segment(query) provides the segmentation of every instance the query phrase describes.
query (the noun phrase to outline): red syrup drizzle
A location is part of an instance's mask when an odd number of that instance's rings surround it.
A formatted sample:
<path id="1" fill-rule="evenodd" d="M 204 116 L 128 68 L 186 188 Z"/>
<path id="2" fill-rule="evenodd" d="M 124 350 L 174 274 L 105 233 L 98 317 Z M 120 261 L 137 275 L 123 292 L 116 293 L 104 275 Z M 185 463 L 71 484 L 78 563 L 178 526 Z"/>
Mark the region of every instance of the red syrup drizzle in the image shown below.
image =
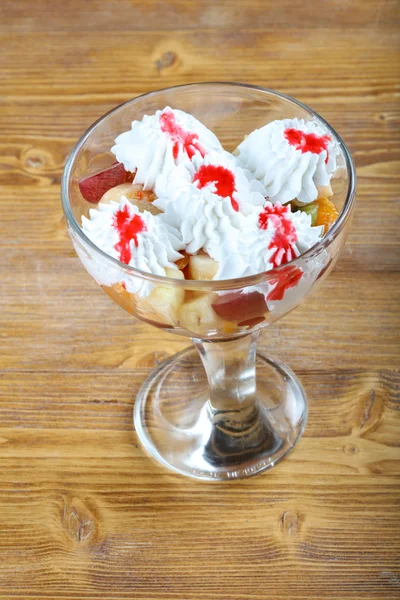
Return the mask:
<path id="1" fill-rule="evenodd" d="M 292 128 L 288 128 L 284 130 L 284 135 L 290 145 L 294 146 L 295 148 L 303 153 L 308 152 L 315 154 L 320 154 L 324 149 L 327 153 L 325 163 L 328 163 L 328 144 L 331 140 L 330 135 L 319 136 L 313 133 L 306 133 L 298 129 Z"/>
<path id="2" fill-rule="evenodd" d="M 206 151 L 203 146 L 199 143 L 197 134 L 185 131 L 177 122 L 174 113 L 171 111 L 165 111 L 160 115 L 159 119 L 161 131 L 168 134 L 173 144 L 173 155 L 174 159 L 178 158 L 180 148 L 182 148 L 187 154 L 190 160 L 194 155 L 197 150 L 204 158 Z"/>
<path id="3" fill-rule="evenodd" d="M 215 193 L 222 198 L 227 197 L 231 199 L 232 208 L 237 212 L 239 211 L 239 204 L 233 197 L 234 192 L 236 191 L 235 182 L 235 177 L 233 172 L 219 165 L 202 165 L 194 176 L 193 183 L 197 183 L 197 187 L 200 189 L 212 183 L 215 183 Z"/>
<path id="4" fill-rule="evenodd" d="M 280 271 L 278 276 L 270 281 L 271 284 L 276 284 L 274 288 L 268 293 L 267 298 L 268 301 L 275 301 L 282 300 L 285 294 L 286 290 L 295 286 L 301 279 L 303 275 L 303 271 L 299 267 L 291 266 L 287 266 Z"/>
<path id="5" fill-rule="evenodd" d="M 279 203 L 273 205 L 269 201 L 259 215 L 258 224 L 260 229 L 266 230 L 271 222 L 275 230 L 274 235 L 267 249 L 274 249 L 274 252 L 270 259 L 274 268 L 288 262 L 296 257 L 296 250 L 294 245 L 298 239 L 295 226 L 291 220 L 286 216 L 289 212 L 289 206 L 283 206 Z"/>
<path id="6" fill-rule="evenodd" d="M 287 216 L 289 210 L 289 206 L 283 206 L 279 203 L 272 205 L 269 201 L 263 210 L 260 214 L 258 224 L 260 228 L 266 230 L 271 222 L 276 231 L 267 249 L 274 249 L 274 252 L 270 260 L 274 268 L 286 263 L 296 257 L 296 250 L 294 245 L 298 239 L 295 227 L 293 223 Z M 300 268 L 292 266 L 288 266 L 280 271 L 276 278 L 269 281 L 272 285 L 276 284 L 267 296 L 267 300 L 282 300 L 287 289 L 295 286 L 304 274 Z"/>
<path id="7" fill-rule="evenodd" d="M 138 215 L 130 213 L 128 206 L 124 206 L 121 210 L 120 208 L 115 215 L 113 225 L 119 235 L 119 242 L 116 243 L 114 247 L 120 255 L 119 260 L 128 265 L 132 256 L 131 245 L 130 243 L 132 239 L 136 247 L 138 247 L 138 240 L 137 235 L 146 231 L 147 230 L 143 219 Z"/>

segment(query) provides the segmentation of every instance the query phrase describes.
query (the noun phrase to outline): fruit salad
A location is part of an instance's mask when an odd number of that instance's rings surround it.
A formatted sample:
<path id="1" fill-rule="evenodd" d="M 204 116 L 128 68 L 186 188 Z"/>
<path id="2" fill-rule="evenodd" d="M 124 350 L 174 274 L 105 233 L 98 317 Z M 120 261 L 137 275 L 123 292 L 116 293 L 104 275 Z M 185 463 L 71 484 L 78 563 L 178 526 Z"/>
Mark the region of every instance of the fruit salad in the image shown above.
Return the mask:
<path id="1" fill-rule="evenodd" d="M 86 236 L 107 255 L 142 272 L 142 276 L 133 276 L 113 261 L 100 263 L 85 255 L 80 255 L 86 267 L 103 289 L 127 310 L 162 326 L 183 329 L 193 333 L 215 331 L 228 333 L 262 324 L 269 312 L 285 312 L 305 294 L 328 264 L 323 255 L 300 266 L 291 262 L 320 241 L 338 217 L 330 182 L 337 168 L 338 144 L 319 122 L 294 119 L 276 120 L 248 134 L 232 154 L 227 152 L 213 133 L 191 115 L 168 107 L 133 123 L 130 130 L 119 134 L 111 151 L 116 161 L 108 168 L 79 181 L 80 193 L 91 206 L 86 217 L 82 216 L 82 228 Z M 203 281 L 230 280 L 267 272 L 283 266 L 263 283 L 233 291 L 209 292 L 191 291 L 182 285 L 171 285 L 170 279 Z M 165 283 L 155 284 L 152 275 L 169 278 Z"/>

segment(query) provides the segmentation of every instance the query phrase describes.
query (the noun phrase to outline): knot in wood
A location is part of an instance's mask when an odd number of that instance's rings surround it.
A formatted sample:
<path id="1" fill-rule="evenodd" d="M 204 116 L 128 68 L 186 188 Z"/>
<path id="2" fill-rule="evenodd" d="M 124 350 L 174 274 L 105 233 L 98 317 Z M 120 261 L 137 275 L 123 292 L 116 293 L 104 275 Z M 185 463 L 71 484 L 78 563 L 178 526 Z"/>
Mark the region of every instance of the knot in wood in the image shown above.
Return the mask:
<path id="1" fill-rule="evenodd" d="M 161 71 L 168 68 L 172 66 L 176 63 L 177 59 L 177 56 L 175 52 L 171 51 L 168 51 L 163 53 L 161 57 L 155 61 L 155 65 L 158 71 Z"/>
<path id="2" fill-rule="evenodd" d="M 284 536 L 290 536 L 294 535 L 298 532 L 300 524 L 300 517 L 298 513 L 290 511 L 285 511 L 282 516 L 280 520 L 281 530 Z"/>
<path id="3" fill-rule="evenodd" d="M 343 452 L 348 455 L 355 455 L 359 453 L 359 449 L 356 445 L 352 444 L 347 444 L 343 446 Z"/>
<path id="4" fill-rule="evenodd" d="M 44 167 L 48 161 L 48 157 L 46 157 L 46 152 L 41 150 L 37 148 L 26 148 L 21 157 L 27 168 L 36 170 Z"/>
<path id="5" fill-rule="evenodd" d="M 34 168 L 39 168 L 43 166 L 45 162 L 43 158 L 44 157 L 36 156 L 31 156 L 33 157 L 29 157 L 26 161 L 27 166 Z"/>
<path id="6" fill-rule="evenodd" d="M 83 503 L 79 498 L 73 498 L 69 501 L 65 499 L 64 504 L 63 525 L 70 537 L 75 541 L 79 543 L 87 542 L 94 534 L 96 530 L 95 520 L 91 512 Z"/>

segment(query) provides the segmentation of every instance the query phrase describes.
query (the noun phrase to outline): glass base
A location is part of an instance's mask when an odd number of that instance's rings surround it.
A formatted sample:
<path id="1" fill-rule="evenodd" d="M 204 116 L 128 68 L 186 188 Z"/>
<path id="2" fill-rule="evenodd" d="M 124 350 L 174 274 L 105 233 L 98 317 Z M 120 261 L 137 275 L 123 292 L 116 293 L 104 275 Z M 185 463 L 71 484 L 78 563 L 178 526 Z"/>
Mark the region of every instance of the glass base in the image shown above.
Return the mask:
<path id="1" fill-rule="evenodd" d="M 166 467 L 178 473 L 198 479 L 209 480 L 224 480 L 245 478 L 269 469 L 291 451 L 302 434 L 307 420 L 307 400 L 302 386 L 289 368 L 258 353 L 256 367 L 256 398 L 251 414 L 238 403 L 228 410 L 217 410 L 211 405 L 207 377 L 197 350 L 192 346 L 160 364 L 151 372 L 142 387 L 135 402 L 134 423 L 139 439 L 148 453 Z"/>

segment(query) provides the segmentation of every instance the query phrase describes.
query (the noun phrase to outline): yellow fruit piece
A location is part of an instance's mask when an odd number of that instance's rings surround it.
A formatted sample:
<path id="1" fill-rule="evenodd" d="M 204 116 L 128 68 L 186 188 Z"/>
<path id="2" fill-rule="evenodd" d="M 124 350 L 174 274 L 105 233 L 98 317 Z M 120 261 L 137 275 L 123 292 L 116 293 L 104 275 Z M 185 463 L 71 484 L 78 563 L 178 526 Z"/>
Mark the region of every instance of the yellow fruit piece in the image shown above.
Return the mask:
<path id="1" fill-rule="evenodd" d="M 229 335 L 237 333 L 239 329 L 237 323 L 232 322 L 228 321 L 224 321 L 222 325 L 222 329 L 224 334 Z"/>
<path id="2" fill-rule="evenodd" d="M 162 211 L 155 207 L 152 203 L 156 197 L 154 192 L 142 190 L 143 186 L 141 185 L 129 183 L 123 183 L 108 190 L 101 198 L 101 202 L 106 204 L 112 201 L 119 203 L 123 195 L 142 212 L 146 210 L 150 212 L 154 215 L 160 214 Z"/>
<path id="3" fill-rule="evenodd" d="M 171 283 L 165 283 L 154 288 L 146 299 L 146 302 L 151 305 L 161 319 L 164 324 L 172 325 L 176 325 L 178 320 L 178 314 L 184 300 L 185 294 L 185 288 L 175 286 Z M 166 276 L 172 278 L 184 280 L 184 275 L 180 270 L 176 269 L 166 268 Z"/>
<path id="4" fill-rule="evenodd" d="M 318 192 L 317 200 L 321 199 L 329 197 L 333 195 L 333 191 L 331 185 L 329 184 L 326 186 L 321 186 L 317 188 Z"/>
<path id="5" fill-rule="evenodd" d="M 181 250 L 180 252 L 183 256 L 182 258 L 177 260 L 175 263 L 179 270 L 180 269 L 182 271 L 186 268 L 189 263 L 190 257 L 189 253 L 188 255 L 184 250 Z"/>
<path id="6" fill-rule="evenodd" d="M 185 302 L 181 307 L 179 313 L 179 325 L 183 328 L 200 335 L 207 335 L 209 331 L 218 329 L 223 326 L 223 321 L 218 316 L 212 308 L 212 303 L 215 302 L 216 295 L 211 293 L 205 293 L 198 297 Z"/>
<path id="7" fill-rule="evenodd" d="M 339 213 L 335 205 L 327 198 L 322 198 L 318 200 L 318 212 L 316 224 L 318 226 L 324 226 L 324 232 L 325 234 L 336 220 L 339 215 Z"/>
<path id="8" fill-rule="evenodd" d="M 218 268 L 218 263 L 212 259 L 209 255 L 204 253 L 199 254 L 190 256 L 189 263 L 189 279 L 198 280 L 212 280 L 217 272 Z"/>

